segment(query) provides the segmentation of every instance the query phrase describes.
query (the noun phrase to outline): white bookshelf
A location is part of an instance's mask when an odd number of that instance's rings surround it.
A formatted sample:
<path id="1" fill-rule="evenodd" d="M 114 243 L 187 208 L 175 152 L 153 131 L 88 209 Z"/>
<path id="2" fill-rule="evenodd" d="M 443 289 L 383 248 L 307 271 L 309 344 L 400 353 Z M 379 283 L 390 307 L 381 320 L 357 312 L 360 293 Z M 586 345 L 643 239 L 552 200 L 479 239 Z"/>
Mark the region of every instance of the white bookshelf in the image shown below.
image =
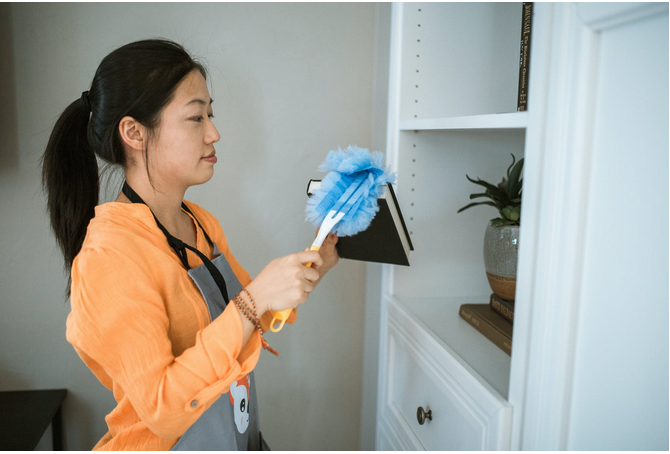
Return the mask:
<path id="1" fill-rule="evenodd" d="M 501 114 L 475 115 L 467 116 L 405 120 L 400 120 L 398 129 L 402 131 L 419 130 L 450 130 L 473 129 L 489 129 L 493 130 L 502 129 L 525 129 L 527 125 L 528 112 L 520 112 Z"/>
<path id="2" fill-rule="evenodd" d="M 493 207 L 478 206 L 457 214 L 458 209 L 470 203 L 469 194 L 481 191 L 481 187 L 468 181 L 465 174 L 498 184 L 515 156 L 517 161 L 524 157 L 529 112 L 517 112 L 518 68 L 522 3 L 394 3 L 391 32 L 387 158 L 397 176 L 397 195 L 414 246 L 409 267 L 384 265 L 382 283 L 382 323 L 380 347 L 380 380 L 378 446 L 394 446 L 394 441 L 380 438 L 391 428 L 409 434 L 398 446 L 432 446 L 429 438 L 424 440 L 412 415 L 397 416 L 393 400 L 404 401 L 403 390 L 393 389 L 406 373 L 395 369 L 408 361 L 393 358 L 400 347 L 389 326 L 406 323 L 392 317 L 408 316 L 423 334 L 417 337 L 420 347 L 405 349 L 416 352 L 415 364 L 421 364 L 422 346 L 431 352 L 426 357 L 443 358 L 444 371 L 438 366 L 425 373 L 433 377 L 446 376 L 449 383 L 443 392 L 467 396 L 452 409 L 435 411 L 476 413 L 481 404 L 466 403 L 470 399 L 491 404 L 478 430 L 484 434 L 474 449 L 504 449 L 509 446 L 512 408 L 508 401 L 510 381 L 511 358 L 459 316 L 460 304 L 487 303 L 491 291 L 486 277 L 483 256 L 484 233 L 489 220 L 499 215 Z M 471 447 L 470 441 L 453 439 L 445 440 L 445 449 Z M 421 344 L 430 338 L 430 346 Z"/>
<path id="3" fill-rule="evenodd" d="M 653 238 L 648 226 L 667 225 L 667 198 L 661 197 L 667 164 L 667 97 L 654 96 L 667 88 L 667 3 L 620 4 L 534 3 L 527 112 L 516 112 L 521 3 L 395 3 L 392 10 L 387 145 L 387 162 L 398 175 L 396 191 L 414 247 L 409 266 L 382 266 L 376 444 L 382 449 L 503 450 L 637 449 L 667 449 L 667 406 L 657 405 L 667 393 L 667 356 L 667 277 L 658 270 L 667 265 L 667 254 L 655 244 L 667 244 L 667 237 Z M 487 303 L 491 291 L 485 276 L 483 242 L 486 224 L 498 214 L 493 207 L 478 206 L 457 214 L 481 188 L 466 180 L 465 174 L 497 184 L 511 162 L 511 153 L 525 161 L 512 354 L 511 358 L 458 316 L 463 303 Z M 618 205 L 611 193 L 644 201 L 641 218 L 613 224 L 612 215 Z M 637 326 L 629 322 L 631 299 L 655 315 Z M 644 84 L 630 64 L 635 59 L 657 69 L 644 74 Z M 623 342 L 617 329 L 604 329 L 611 319 L 632 331 Z M 631 260 L 637 262 L 644 285 L 628 279 Z M 640 183 L 622 186 L 612 182 L 613 175 L 637 178 Z M 418 407 L 432 411 L 433 419 L 421 425 L 417 422 Z M 620 355 L 623 348 L 632 352 L 627 358 Z M 610 269 L 621 270 L 615 279 Z"/>
<path id="4" fill-rule="evenodd" d="M 466 180 L 466 174 L 498 184 L 512 161 L 511 153 L 518 159 L 524 156 L 528 112 L 517 112 L 519 42 L 521 30 L 521 3 L 410 3 L 396 5 L 391 71 L 392 107 L 389 111 L 390 158 L 398 173 L 397 193 L 414 246 L 410 267 L 386 267 L 387 277 L 385 294 L 394 298 L 428 326 L 447 345 L 452 346 L 462 361 L 473 366 L 505 398 L 508 392 L 510 357 L 459 317 L 460 304 L 477 302 L 486 303 L 491 291 L 486 279 L 483 257 L 483 239 L 488 220 L 498 216 L 494 207 L 475 207 L 457 214 L 458 209 L 470 203 L 469 195 L 482 189 Z M 483 357 L 498 358 L 491 362 L 478 360 Z M 443 330 L 439 326 L 449 326 L 458 330 Z"/>

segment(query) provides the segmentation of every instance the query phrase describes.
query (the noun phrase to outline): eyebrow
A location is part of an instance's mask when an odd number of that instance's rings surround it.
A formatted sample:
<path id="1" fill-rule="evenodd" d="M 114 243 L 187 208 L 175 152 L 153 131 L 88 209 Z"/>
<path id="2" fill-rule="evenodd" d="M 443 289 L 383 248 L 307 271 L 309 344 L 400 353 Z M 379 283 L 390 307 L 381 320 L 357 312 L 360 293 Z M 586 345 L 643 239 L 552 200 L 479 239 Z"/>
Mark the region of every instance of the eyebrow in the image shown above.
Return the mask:
<path id="1" fill-rule="evenodd" d="M 187 106 L 191 104 L 196 103 L 203 105 L 207 105 L 206 101 L 205 101 L 201 99 L 197 98 L 195 99 L 194 99 L 185 104 L 185 106 Z M 213 101 L 210 97 L 210 101 L 209 103 L 210 105 L 214 102 Z"/>

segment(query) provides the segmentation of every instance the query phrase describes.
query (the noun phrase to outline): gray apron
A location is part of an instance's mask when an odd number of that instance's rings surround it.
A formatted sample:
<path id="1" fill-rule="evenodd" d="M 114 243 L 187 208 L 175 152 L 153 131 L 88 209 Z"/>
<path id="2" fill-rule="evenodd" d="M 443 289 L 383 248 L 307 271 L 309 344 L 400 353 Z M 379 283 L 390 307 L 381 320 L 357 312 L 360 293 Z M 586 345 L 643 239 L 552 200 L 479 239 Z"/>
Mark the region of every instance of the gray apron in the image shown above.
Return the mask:
<path id="1" fill-rule="evenodd" d="M 221 395 L 182 436 L 171 450 L 180 451 L 206 450 L 210 451 L 261 450 L 270 450 L 259 431 L 258 405 L 256 395 L 254 374 L 253 370 L 245 377 L 231 384 L 229 392 Z M 229 301 L 229 294 L 235 295 L 243 288 L 223 254 L 219 252 L 217 245 L 211 240 L 194 215 L 196 220 L 208 242 L 212 245 L 215 258 L 211 261 L 199 251 L 185 244 L 171 235 L 156 218 L 157 224 L 166 236 L 170 245 L 185 265 L 189 275 L 196 284 L 206 302 L 211 322 L 221 315 Z M 201 258 L 204 264 L 194 268 L 189 268 L 185 248 L 192 250 Z M 133 203 L 145 203 L 124 181 L 123 192 Z M 183 208 L 192 214 L 186 205 L 182 204 Z"/>
<path id="2" fill-rule="evenodd" d="M 255 387 L 254 373 L 252 372 L 247 376 L 248 384 L 241 380 L 232 384 L 229 392 L 220 396 L 183 435 L 172 450 L 243 450 L 268 450 L 268 446 L 263 444 L 259 429 L 258 406 Z M 220 289 L 204 264 L 188 271 L 189 275 L 196 283 L 207 304 L 211 321 L 215 320 L 224 310 L 228 301 L 224 301 Z M 224 255 L 219 252 L 215 242 L 213 243 L 215 259 L 211 261 L 224 277 L 229 294 L 235 295 L 243 288 Z"/>

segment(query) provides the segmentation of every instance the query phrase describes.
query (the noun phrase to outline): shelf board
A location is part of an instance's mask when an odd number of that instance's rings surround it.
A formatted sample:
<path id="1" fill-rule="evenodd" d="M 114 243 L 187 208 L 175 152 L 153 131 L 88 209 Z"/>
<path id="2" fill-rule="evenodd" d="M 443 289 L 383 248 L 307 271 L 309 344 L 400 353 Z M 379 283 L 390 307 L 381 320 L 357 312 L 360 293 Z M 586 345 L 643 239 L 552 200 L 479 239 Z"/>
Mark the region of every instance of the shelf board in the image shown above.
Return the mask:
<path id="1" fill-rule="evenodd" d="M 511 362 L 511 357 L 504 352 L 458 315 L 461 304 L 477 304 L 488 303 L 488 297 L 436 298 L 400 298 L 388 295 L 387 297 L 406 310 L 430 332 L 438 342 L 444 345 L 456 355 L 456 359 L 476 372 L 483 380 L 506 400 L 508 399 Z"/>
<path id="2" fill-rule="evenodd" d="M 528 112 L 526 111 L 508 113 L 466 116 L 404 120 L 399 121 L 399 130 L 453 130 L 476 129 L 525 129 L 528 121 Z"/>

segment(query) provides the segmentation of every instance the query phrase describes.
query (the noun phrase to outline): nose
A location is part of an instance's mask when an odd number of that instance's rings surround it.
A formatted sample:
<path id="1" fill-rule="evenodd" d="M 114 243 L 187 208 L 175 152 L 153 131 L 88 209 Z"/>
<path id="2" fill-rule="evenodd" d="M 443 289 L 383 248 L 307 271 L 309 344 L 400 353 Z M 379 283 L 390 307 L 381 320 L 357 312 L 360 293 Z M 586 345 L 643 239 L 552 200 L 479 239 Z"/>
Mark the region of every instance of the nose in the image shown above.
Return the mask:
<path id="1" fill-rule="evenodd" d="M 210 118 L 207 124 L 207 128 L 205 138 L 206 143 L 209 144 L 218 142 L 220 140 L 220 136 L 216 127 Z"/>

